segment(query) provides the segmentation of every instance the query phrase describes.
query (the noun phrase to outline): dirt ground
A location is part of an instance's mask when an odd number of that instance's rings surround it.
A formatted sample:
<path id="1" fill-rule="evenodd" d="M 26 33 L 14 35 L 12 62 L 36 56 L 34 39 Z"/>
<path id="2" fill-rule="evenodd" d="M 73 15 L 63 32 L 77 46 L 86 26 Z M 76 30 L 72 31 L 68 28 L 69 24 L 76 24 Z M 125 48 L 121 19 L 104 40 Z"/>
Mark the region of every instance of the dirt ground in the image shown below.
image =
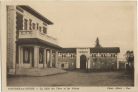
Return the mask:
<path id="1" fill-rule="evenodd" d="M 131 86 L 135 85 L 133 83 L 133 79 L 128 75 L 123 72 L 95 72 L 87 73 L 76 71 L 68 71 L 67 73 L 54 75 L 48 76 L 38 77 L 22 76 L 16 76 L 8 77 L 7 84 L 9 86 Z"/>

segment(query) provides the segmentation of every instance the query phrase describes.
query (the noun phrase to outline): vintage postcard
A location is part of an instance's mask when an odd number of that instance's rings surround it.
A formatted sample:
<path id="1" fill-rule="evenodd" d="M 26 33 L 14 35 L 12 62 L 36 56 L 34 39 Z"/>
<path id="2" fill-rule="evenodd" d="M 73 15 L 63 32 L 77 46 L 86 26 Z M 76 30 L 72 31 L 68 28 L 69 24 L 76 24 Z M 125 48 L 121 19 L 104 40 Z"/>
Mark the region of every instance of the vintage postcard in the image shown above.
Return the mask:
<path id="1" fill-rule="evenodd" d="M 137 85 L 138 74 L 137 71 L 137 64 L 138 66 L 136 55 L 137 57 L 137 29 L 137 2 L 135 1 L 86 1 L 82 0 L 78 1 L 73 0 L 71 1 L 58 0 L 52 1 L 46 1 L 42 0 L 38 1 L 33 0 L 25 1 L 20 1 L 15 0 L 11 1 L 1 1 L 1 38 L 2 76 L 2 92 L 45 92 L 49 91 L 60 92 L 90 92 L 95 91 L 99 92 L 108 91 L 138 92 Z"/>

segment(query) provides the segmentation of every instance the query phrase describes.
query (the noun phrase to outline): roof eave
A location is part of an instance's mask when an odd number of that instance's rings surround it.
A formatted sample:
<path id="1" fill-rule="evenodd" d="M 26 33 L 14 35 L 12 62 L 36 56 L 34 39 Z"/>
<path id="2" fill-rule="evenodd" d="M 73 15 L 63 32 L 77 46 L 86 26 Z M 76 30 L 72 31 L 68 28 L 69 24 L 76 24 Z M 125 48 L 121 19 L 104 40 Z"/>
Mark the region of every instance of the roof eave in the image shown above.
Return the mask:
<path id="1" fill-rule="evenodd" d="M 25 10 L 37 17 L 48 24 L 48 25 L 52 25 L 53 23 L 53 22 L 49 20 L 38 12 L 29 6 L 25 5 L 18 5 L 18 7 L 20 7 Z"/>

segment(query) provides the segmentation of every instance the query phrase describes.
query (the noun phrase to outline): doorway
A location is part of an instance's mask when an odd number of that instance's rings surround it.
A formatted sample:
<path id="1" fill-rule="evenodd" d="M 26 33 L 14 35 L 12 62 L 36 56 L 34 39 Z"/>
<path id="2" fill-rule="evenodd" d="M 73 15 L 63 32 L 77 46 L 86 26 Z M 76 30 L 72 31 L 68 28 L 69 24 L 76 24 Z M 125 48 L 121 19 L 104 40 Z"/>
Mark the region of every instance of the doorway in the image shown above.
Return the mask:
<path id="1" fill-rule="evenodd" d="M 86 56 L 85 55 L 81 55 L 80 58 L 80 69 L 86 69 Z"/>

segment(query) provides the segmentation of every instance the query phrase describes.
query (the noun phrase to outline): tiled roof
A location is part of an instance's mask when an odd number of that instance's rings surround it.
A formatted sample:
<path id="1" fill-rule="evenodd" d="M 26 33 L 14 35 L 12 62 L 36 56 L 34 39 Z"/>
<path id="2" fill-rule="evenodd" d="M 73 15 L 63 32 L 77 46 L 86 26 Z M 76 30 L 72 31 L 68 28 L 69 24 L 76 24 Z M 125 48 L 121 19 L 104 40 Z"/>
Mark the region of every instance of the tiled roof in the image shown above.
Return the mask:
<path id="1" fill-rule="evenodd" d="M 93 53 L 119 53 L 120 52 L 120 48 L 118 47 L 93 47 L 95 48 L 90 48 L 90 52 Z M 61 48 L 59 52 L 66 53 L 76 53 L 76 48 L 62 48 L 62 50 Z"/>
<path id="2" fill-rule="evenodd" d="M 120 48 L 118 47 L 97 47 L 93 48 L 90 48 L 90 52 L 93 53 L 119 53 L 120 52 Z"/>
<path id="3" fill-rule="evenodd" d="M 48 24 L 54 24 L 52 22 L 42 15 L 35 10 L 30 7 L 26 5 L 19 5 L 16 7 L 20 7 L 25 10 L 32 14 L 41 20 L 47 23 Z"/>
<path id="4" fill-rule="evenodd" d="M 66 53 L 76 53 L 76 48 L 62 48 L 62 50 L 61 48 L 59 52 Z"/>

